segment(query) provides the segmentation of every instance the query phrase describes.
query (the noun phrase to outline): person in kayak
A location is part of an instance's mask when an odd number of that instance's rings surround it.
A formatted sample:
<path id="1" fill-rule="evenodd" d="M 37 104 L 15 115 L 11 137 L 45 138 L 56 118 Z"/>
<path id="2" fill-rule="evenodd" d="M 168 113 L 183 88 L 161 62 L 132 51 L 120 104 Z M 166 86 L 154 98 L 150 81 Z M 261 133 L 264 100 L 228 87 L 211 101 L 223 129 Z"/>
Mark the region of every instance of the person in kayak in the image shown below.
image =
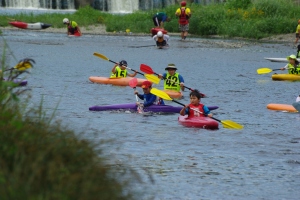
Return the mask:
<path id="1" fill-rule="evenodd" d="M 137 74 L 137 72 L 132 73 L 134 74 L 129 74 L 127 71 L 127 61 L 123 60 L 122 60 L 117 64 L 115 64 L 111 71 L 112 72 L 110 78 L 114 78 L 127 77 L 127 76 L 131 77 L 135 77 Z"/>
<path id="2" fill-rule="evenodd" d="M 284 67 L 279 69 L 283 70 L 287 69 L 289 74 L 300 74 L 300 69 L 299 62 L 296 57 L 295 55 L 291 55 L 287 57 L 287 60 L 290 62 Z"/>
<path id="3" fill-rule="evenodd" d="M 152 19 L 153 19 L 154 26 L 158 27 L 156 28 L 160 28 L 164 29 L 164 22 L 169 22 L 171 20 L 167 15 L 165 12 L 159 12 L 155 14 Z"/>
<path id="4" fill-rule="evenodd" d="M 153 36 L 153 38 L 156 43 L 157 47 L 161 47 L 168 46 L 169 35 L 165 34 L 164 35 L 162 31 L 158 31 L 156 35 Z"/>
<path id="5" fill-rule="evenodd" d="M 151 93 L 150 92 L 150 91 L 152 87 L 152 83 L 149 81 L 144 81 L 141 86 L 143 90 L 144 94 L 139 94 L 137 90 L 134 91 L 134 95 L 135 94 L 140 98 L 138 99 L 144 100 L 144 103 L 137 102 L 137 105 L 140 106 L 146 107 L 152 105 L 165 105 L 164 100 Z"/>
<path id="6" fill-rule="evenodd" d="M 81 34 L 82 36 L 81 31 L 78 25 L 75 21 L 69 21 L 69 19 L 68 18 L 64 18 L 63 20 L 63 24 L 67 25 L 67 35 L 77 35 L 81 36 Z"/>
<path id="7" fill-rule="evenodd" d="M 185 116 L 183 115 L 188 115 L 189 117 L 204 116 L 212 117 L 212 113 L 210 113 L 210 110 L 205 105 L 200 103 L 201 101 L 201 93 L 197 90 L 192 90 L 194 91 L 190 92 L 190 104 L 185 105 L 181 110 L 180 113 L 180 115 Z"/>
<path id="8" fill-rule="evenodd" d="M 176 72 L 177 68 L 176 68 L 175 64 L 168 64 L 168 66 L 164 69 L 168 72 L 167 73 L 161 74 L 160 73 L 158 77 L 164 80 L 164 90 L 173 90 L 179 92 L 180 92 L 180 88 L 183 92 L 184 90 L 184 80 L 182 76 L 178 73 Z"/>

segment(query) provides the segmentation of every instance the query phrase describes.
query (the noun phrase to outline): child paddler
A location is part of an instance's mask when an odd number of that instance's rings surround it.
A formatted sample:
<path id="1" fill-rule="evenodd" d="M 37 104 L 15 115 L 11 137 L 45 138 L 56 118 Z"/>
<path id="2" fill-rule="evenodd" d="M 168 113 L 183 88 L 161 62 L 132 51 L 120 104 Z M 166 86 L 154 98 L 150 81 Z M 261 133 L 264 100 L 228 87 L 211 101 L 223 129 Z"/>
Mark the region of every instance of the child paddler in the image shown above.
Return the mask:
<path id="1" fill-rule="evenodd" d="M 114 67 L 112 69 L 112 73 L 110 77 L 110 78 L 114 78 L 127 77 L 127 76 L 131 77 L 135 77 L 137 74 L 137 72 L 132 73 L 134 74 L 129 74 L 127 71 L 127 61 L 123 60 L 121 60 L 118 64 L 114 65 Z"/>

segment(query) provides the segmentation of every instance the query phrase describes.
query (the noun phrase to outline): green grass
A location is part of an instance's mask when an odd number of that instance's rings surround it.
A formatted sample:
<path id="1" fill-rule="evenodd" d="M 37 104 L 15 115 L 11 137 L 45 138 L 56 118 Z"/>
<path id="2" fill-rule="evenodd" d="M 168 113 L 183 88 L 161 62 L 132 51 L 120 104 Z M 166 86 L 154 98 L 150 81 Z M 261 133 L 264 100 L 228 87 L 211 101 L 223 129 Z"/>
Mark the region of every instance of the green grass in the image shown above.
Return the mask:
<path id="1" fill-rule="evenodd" d="M 226 3 L 212 4 L 205 6 L 197 4 L 188 4 L 192 12 L 192 16 L 190 20 L 190 28 L 189 33 L 200 36 L 219 35 L 226 37 L 234 37 L 253 38 L 258 39 L 272 35 L 278 34 L 293 33 L 296 29 L 300 7 L 291 0 L 228 0 Z M 131 14 L 124 14 L 120 15 L 105 13 L 94 9 L 88 6 L 81 8 L 73 14 L 43 14 L 39 15 L 27 14 L 19 14 L 11 16 L 0 16 L 0 26 L 8 26 L 8 18 L 16 19 L 27 22 L 42 22 L 52 24 L 54 28 L 60 28 L 64 27 L 61 20 L 66 17 L 77 22 L 82 27 L 86 27 L 93 25 L 105 24 L 107 32 L 119 32 L 128 29 L 132 32 L 137 33 L 149 33 L 153 26 L 152 17 L 157 11 L 165 11 L 172 20 L 165 24 L 165 29 L 171 32 L 178 32 L 178 24 L 175 12 L 179 5 L 173 5 L 160 10 L 138 11 Z"/>

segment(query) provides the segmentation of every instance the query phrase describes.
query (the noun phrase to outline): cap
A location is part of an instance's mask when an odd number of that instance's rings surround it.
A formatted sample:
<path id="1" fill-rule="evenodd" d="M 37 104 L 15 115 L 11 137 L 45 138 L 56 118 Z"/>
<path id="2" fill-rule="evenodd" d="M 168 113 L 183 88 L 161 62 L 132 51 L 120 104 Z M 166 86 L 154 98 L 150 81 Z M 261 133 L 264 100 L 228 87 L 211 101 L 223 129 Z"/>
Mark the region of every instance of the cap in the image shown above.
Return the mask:
<path id="1" fill-rule="evenodd" d="M 168 64 L 168 66 L 164 69 L 166 70 L 170 69 L 174 69 L 177 70 L 176 66 L 174 65 L 176 64 Z"/>
<path id="2" fill-rule="evenodd" d="M 294 56 L 293 54 L 289 56 L 288 55 L 287 60 L 292 59 L 296 60 L 297 59 L 295 55 Z"/>
<path id="3" fill-rule="evenodd" d="M 127 66 L 127 61 L 123 60 L 121 60 L 119 64 L 121 65 L 119 66 L 123 66 L 123 65 Z"/>
<path id="4" fill-rule="evenodd" d="M 186 2 L 184 1 L 182 1 L 181 4 L 181 6 L 186 6 Z"/>
<path id="5" fill-rule="evenodd" d="M 163 36 L 163 32 L 162 31 L 158 31 L 157 34 L 158 37 L 162 37 Z"/>
<path id="6" fill-rule="evenodd" d="M 145 81 L 143 82 L 141 87 L 144 88 L 150 88 L 152 85 L 153 84 L 149 81 Z"/>
<path id="7" fill-rule="evenodd" d="M 69 22 L 68 18 L 64 18 L 63 21 L 64 24 L 69 23 Z"/>

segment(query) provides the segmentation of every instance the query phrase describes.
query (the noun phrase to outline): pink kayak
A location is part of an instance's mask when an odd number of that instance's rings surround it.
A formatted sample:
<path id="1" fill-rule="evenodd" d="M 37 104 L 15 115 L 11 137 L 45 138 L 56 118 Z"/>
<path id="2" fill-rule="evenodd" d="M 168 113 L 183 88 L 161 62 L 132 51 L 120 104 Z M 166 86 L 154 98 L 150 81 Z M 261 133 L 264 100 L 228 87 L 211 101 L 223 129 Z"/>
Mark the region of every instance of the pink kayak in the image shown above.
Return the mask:
<path id="1" fill-rule="evenodd" d="M 28 29 L 35 30 L 45 29 L 51 26 L 51 24 L 45 24 L 40 22 L 34 23 L 29 23 L 18 21 L 13 21 L 8 23 L 18 28 L 24 29 Z"/>
<path id="2" fill-rule="evenodd" d="M 188 117 L 187 115 L 183 116 L 180 115 L 178 118 L 178 122 L 184 126 L 188 127 L 192 127 L 208 129 L 218 129 L 218 127 L 219 123 L 215 120 L 209 117 L 201 117 L 203 116 L 197 117 Z"/>

